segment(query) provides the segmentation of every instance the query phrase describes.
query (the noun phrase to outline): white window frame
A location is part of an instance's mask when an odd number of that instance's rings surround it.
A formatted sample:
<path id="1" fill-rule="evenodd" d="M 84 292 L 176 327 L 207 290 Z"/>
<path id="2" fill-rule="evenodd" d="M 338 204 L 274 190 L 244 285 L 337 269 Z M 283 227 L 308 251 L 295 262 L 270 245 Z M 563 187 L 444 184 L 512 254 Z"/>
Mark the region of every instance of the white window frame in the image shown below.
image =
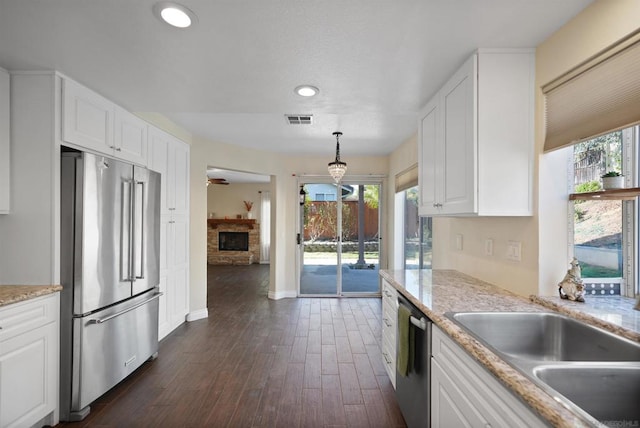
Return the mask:
<path id="1" fill-rule="evenodd" d="M 609 283 L 620 282 L 620 296 L 635 297 L 640 293 L 637 283 L 638 267 L 640 263 L 640 254 L 638 254 L 638 226 L 640 222 L 640 211 L 637 197 L 631 201 L 622 201 L 622 220 L 623 224 L 622 231 L 623 273 L 621 278 L 583 278 L 584 283 L 587 287 L 587 293 L 589 284 L 597 284 L 605 286 Z M 625 187 L 637 187 L 638 179 L 640 160 L 640 126 L 636 125 L 622 130 L 622 172 L 625 177 Z M 574 257 L 575 236 L 574 231 L 575 226 L 574 219 L 574 203 L 569 200 L 568 219 L 568 250 L 569 260 Z M 567 172 L 569 194 L 574 192 L 574 155 L 569 157 Z"/>

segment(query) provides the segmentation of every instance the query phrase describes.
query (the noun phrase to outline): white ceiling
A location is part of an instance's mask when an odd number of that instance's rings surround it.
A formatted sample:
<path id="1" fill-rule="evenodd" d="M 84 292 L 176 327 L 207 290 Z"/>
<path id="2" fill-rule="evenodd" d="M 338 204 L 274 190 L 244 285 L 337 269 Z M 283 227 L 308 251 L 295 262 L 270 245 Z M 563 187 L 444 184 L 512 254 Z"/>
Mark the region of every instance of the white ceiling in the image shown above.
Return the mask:
<path id="1" fill-rule="evenodd" d="M 196 135 L 216 141 L 269 151 L 332 156 L 335 146 L 334 131 L 342 131 L 341 146 L 343 157 L 358 155 L 386 155 L 416 131 L 416 112 L 472 51 L 479 47 L 535 47 L 592 1 L 586 0 L 179 0 L 198 15 L 198 25 L 184 31 L 161 23 L 152 12 L 153 0 L 0 0 L 0 66 L 10 70 L 57 69 L 134 112 L 160 112 Z M 314 114 L 313 126 L 286 124 L 284 114 Z M 308 83 L 320 88 L 319 95 L 309 100 L 293 94 L 294 87 Z"/>

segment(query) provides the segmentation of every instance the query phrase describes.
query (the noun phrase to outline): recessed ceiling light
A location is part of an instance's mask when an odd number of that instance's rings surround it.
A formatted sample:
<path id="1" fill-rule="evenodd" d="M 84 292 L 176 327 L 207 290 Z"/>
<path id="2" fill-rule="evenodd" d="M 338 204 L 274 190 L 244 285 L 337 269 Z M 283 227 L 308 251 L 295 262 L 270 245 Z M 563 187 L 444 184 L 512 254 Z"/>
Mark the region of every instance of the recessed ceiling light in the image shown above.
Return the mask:
<path id="1" fill-rule="evenodd" d="M 160 2 L 153 5 L 153 10 L 157 17 L 163 21 L 177 28 L 186 28 L 194 25 L 197 21 L 197 17 L 191 10 L 179 4 L 171 2 Z"/>
<path id="2" fill-rule="evenodd" d="M 295 93 L 301 96 L 306 97 L 310 97 L 314 96 L 319 92 L 319 88 L 309 85 L 302 85 L 295 88 Z"/>

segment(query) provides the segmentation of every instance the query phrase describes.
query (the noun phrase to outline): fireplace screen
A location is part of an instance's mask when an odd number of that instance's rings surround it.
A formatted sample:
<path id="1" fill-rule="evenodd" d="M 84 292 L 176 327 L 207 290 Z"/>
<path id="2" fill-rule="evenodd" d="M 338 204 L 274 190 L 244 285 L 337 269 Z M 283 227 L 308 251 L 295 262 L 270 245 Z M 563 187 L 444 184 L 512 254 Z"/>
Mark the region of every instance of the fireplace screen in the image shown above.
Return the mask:
<path id="1" fill-rule="evenodd" d="M 248 232 L 219 232 L 219 251 L 248 251 L 248 236 L 249 236 Z"/>

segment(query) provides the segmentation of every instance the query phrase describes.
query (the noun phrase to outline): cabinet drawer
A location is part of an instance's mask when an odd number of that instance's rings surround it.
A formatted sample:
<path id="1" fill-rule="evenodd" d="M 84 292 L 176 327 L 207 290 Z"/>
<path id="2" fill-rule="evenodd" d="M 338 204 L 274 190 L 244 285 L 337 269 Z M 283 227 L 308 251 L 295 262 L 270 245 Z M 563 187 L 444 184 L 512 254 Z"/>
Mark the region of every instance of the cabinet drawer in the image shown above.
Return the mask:
<path id="1" fill-rule="evenodd" d="M 56 320 L 59 309 L 59 293 L 54 293 L 49 295 L 36 298 L 6 306 L 0 309 L 0 341 L 4 341 L 17 335 L 52 322 Z"/>

